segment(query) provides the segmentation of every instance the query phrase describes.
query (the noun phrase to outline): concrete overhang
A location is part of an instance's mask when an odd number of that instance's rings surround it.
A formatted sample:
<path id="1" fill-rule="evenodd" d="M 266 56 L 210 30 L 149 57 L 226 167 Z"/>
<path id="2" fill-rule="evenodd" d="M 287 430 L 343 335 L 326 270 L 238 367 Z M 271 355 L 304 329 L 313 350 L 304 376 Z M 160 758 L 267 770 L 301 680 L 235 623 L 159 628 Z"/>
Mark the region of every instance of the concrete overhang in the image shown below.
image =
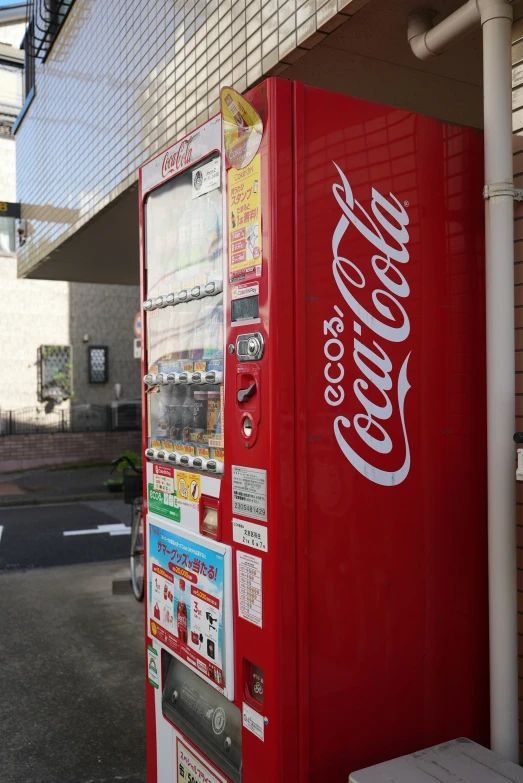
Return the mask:
<path id="1" fill-rule="evenodd" d="M 14 23 L 18 23 L 26 21 L 29 7 L 29 3 L 18 3 L 5 6 L 0 9 L 0 25 L 4 25 Z"/>
<path id="2" fill-rule="evenodd" d="M 137 185 L 133 185 L 120 196 L 99 212 L 79 229 L 73 232 L 49 254 L 27 273 L 19 268 L 19 275 L 33 279 L 62 280 L 77 282 L 135 285 L 139 285 L 139 218 Z M 57 224 L 74 224 L 76 220 L 75 210 L 53 209 L 46 205 L 46 214 Z M 33 212 L 37 213 L 36 208 L 22 203 L 22 217 L 30 225 Z"/>
<path id="3" fill-rule="evenodd" d="M 23 50 L 14 47 L 6 43 L 0 42 L 0 60 L 6 62 L 12 63 L 14 64 L 23 66 L 24 60 L 25 55 Z"/>

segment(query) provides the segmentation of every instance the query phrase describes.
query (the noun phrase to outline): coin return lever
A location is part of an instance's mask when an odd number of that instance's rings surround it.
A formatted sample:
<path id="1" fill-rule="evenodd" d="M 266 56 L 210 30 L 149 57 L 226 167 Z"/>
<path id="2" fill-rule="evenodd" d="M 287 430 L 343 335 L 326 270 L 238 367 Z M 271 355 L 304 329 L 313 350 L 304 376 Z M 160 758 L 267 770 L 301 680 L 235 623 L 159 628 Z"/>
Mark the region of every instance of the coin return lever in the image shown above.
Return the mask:
<path id="1" fill-rule="evenodd" d="M 237 405 L 237 415 L 240 431 L 240 437 L 244 440 L 245 447 L 251 448 L 256 442 L 260 418 L 261 396 L 259 392 L 260 374 L 260 369 L 257 363 L 237 365 L 236 401 Z"/>

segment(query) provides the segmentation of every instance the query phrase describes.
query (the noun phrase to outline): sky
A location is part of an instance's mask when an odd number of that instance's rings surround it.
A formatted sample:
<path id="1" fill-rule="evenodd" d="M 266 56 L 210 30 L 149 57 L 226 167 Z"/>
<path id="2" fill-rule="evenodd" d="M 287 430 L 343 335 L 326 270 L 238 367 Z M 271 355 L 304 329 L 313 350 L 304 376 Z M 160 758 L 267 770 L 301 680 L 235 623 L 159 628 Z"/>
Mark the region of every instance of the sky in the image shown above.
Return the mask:
<path id="1" fill-rule="evenodd" d="M 19 3 L 24 1 L 22 0 L 16 0 L 18 1 L 10 0 L 0 0 L 0 8 L 7 7 L 11 5 L 16 5 L 21 4 Z"/>

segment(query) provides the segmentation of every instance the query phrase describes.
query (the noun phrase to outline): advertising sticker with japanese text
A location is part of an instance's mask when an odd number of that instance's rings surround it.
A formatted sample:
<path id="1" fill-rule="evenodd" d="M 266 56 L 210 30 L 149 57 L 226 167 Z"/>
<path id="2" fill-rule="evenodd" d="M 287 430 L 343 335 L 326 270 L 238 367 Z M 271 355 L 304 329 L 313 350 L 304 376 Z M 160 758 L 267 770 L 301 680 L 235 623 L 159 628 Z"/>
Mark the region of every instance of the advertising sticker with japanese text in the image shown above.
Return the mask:
<path id="1" fill-rule="evenodd" d="M 231 282 L 245 281 L 261 276 L 262 272 L 261 178 L 260 154 L 257 154 L 250 164 L 243 169 L 230 169 L 227 174 L 228 178 L 229 252 L 229 272 Z"/>
<path id="2" fill-rule="evenodd" d="M 148 616 L 151 635 L 199 673 L 223 690 L 224 686 L 223 659 L 224 574 L 225 570 L 224 555 L 200 543 L 194 543 L 181 534 L 168 531 L 154 524 L 149 524 L 149 571 Z"/>
<path id="3" fill-rule="evenodd" d="M 150 644 L 147 648 L 148 674 L 148 681 L 153 687 L 158 688 L 159 686 L 159 674 L 158 657 L 158 653 Z"/>
<path id="4" fill-rule="evenodd" d="M 222 783 L 223 779 L 222 777 L 217 778 L 211 770 L 199 760 L 184 742 L 176 735 L 176 749 L 177 783 Z"/>
<path id="5" fill-rule="evenodd" d="M 233 513 L 267 522 L 267 475 L 266 470 L 232 465 L 232 497 Z"/>

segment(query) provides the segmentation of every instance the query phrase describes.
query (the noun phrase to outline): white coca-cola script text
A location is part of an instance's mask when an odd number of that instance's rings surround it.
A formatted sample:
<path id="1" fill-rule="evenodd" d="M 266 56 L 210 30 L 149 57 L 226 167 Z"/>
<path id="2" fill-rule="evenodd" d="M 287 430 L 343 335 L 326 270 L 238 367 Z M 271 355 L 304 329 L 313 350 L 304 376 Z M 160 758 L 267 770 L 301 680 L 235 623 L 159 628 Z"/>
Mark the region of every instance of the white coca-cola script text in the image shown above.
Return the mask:
<path id="1" fill-rule="evenodd" d="M 342 212 L 332 237 L 332 272 L 339 291 L 353 317 L 335 304 L 333 315 L 323 322 L 325 358 L 324 376 L 328 384 L 324 393 L 326 402 L 333 407 L 355 403 L 355 412 L 350 418 L 338 414 L 333 423 L 336 440 L 343 454 L 358 472 L 374 483 L 384 486 L 395 486 L 404 481 L 410 471 L 410 452 L 405 417 L 405 399 L 410 386 L 407 376 L 409 358 L 408 343 L 410 323 L 406 308 L 410 288 L 402 270 L 409 261 L 408 232 L 409 217 L 403 206 L 391 192 L 387 198 L 373 188 L 370 214 L 354 197 L 349 181 L 339 166 L 333 161 L 341 181 L 332 185 L 333 195 Z M 344 250 L 340 252 L 340 246 L 350 226 L 368 241 L 370 248 L 368 268 L 356 264 L 344 255 L 350 235 L 345 239 Z M 358 375 L 352 385 L 353 398 L 347 399 L 344 385 L 345 369 L 343 361 L 346 346 L 339 336 L 347 329 L 353 327 L 353 358 Z M 404 356 L 400 360 L 397 376 L 386 348 L 388 343 L 405 344 Z M 362 444 L 376 454 L 370 462 L 358 453 L 357 440 L 348 437 L 351 426 Z M 392 452 L 399 455 L 397 470 L 384 469 L 382 460 Z M 373 306 L 366 309 L 358 299 L 358 290 L 362 299 L 364 290 Z M 400 441 L 395 443 L 392 436 L 393 429 Z M 369 274 L 373 288 L 370 297 Z"/>

